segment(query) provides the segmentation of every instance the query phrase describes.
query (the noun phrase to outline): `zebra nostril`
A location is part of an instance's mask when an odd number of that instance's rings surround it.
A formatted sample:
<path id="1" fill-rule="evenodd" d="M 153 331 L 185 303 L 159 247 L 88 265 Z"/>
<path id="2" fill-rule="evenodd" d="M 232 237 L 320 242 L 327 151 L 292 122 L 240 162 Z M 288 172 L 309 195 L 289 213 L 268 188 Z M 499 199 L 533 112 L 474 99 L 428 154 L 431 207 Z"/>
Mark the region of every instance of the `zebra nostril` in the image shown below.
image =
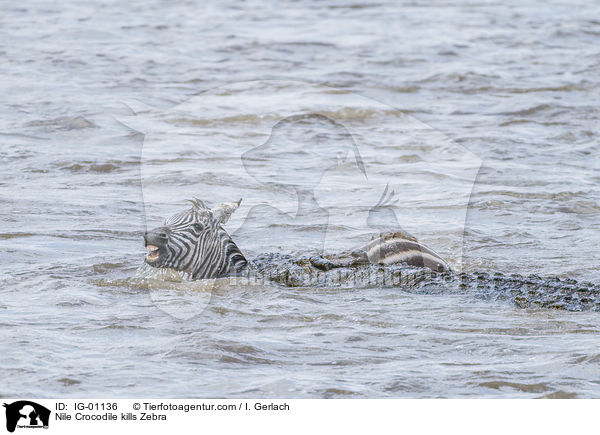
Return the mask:
<path id="1" fill-rule="evenodd" d="M 158 231 L 157 236 L 162 239 L 167 239 L 168 237 L 167 233 L 165 232 L 159 232 Z"/>

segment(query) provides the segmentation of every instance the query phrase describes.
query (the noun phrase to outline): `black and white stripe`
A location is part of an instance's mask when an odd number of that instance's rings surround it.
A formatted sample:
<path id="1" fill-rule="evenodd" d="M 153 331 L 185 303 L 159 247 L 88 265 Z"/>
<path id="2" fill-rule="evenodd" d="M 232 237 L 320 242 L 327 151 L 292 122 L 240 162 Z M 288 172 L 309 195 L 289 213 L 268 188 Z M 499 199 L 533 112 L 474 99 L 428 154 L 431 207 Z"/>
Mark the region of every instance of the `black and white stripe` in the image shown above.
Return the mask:
<path id="1" fill-rule="evenodd" d="M 381 235 L 365 245 L 359 248 L 366 253 L 370 262 L 374 264 L 389 265 L 394 264 L 405 263 L 411 266 L 428 268 L 436 272 L 445 272 L 451 270 L 448 264 L 434 251 L 420 242 L 415 238 L 403 232 L 392 232 Z"/>
<path id="2" fill-rule="evenodd" d="M 214 278 L 237 274 L 246 267 L 247 261 L 237 246 L 222 226 L 226 222 L 233 211 L 239 206 L 239 202 L 231 204 L 223 204 L 212 211 L 201 201 L 195 198 L 192 202 L 192 208 L 183 212 L 176 214 L 166 220 L 164 226 L 156 228 L 145 235 L 147 248 L 155 254 L 158 249 L 158 256 L 149 255 L 146 259 L 147 263 L 155 267 L 170 268 L 188 273 L 192 279 Z"/>

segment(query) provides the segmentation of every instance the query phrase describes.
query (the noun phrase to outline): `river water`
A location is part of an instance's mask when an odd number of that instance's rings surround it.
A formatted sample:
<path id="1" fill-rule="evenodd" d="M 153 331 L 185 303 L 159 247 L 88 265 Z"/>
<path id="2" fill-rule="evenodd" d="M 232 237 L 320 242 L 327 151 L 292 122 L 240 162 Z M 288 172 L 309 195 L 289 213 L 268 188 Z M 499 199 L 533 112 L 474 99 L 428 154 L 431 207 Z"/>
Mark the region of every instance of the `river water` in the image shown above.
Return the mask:
<path id="1" fill-rule="evenodd" d="M 600 7 L 592 2 L 462 2 L 458 4 L 406 2 L 299 1 L 279 10 L 266 1 L 168 4 L 161 2 L 38 2 L 4 5 L 0 17 L 0 85 L 5 102 L 0 108 L 0 275 L 1 397 L 286 397 L 313 398 L 550 397 L 600 397 L 600 325 L 598 313 L 527 309 L 456 293 L 428 295 L 374 285 L 358 288 L 289 288 L 266 283 L 184 282 L 144 268 L 143 232 L 186 207 L 186 200 L 196 196 L 212 205 L 244 198 L 226 227 L 248 258 L 267 251 L 300 256 L 346 249 L 380 231 L 401 228 L 419 237 L 443 256 L 457 270 L 533 274 L 599 282 L 600 193 L 599 189 Z"/>

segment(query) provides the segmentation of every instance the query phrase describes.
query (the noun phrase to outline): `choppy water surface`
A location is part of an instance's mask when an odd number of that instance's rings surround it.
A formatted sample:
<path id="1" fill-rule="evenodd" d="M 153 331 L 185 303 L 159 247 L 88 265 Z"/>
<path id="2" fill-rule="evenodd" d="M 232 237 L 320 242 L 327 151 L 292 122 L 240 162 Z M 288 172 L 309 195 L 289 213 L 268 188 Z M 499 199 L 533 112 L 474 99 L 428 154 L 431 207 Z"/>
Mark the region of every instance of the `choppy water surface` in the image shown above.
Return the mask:
<path id="1" fill-rule="evenodd" d="M 525 309 L 464 294 L 415 294 L 399 288 L 319 289 L 221 281 L 206 283 L 176 282 L 167 274 L 148 276 L 137 272 L 145 254 L 141 233 L 183 207 L 192 194 L 213 203 L 244 198 L 244 206 L 227 226 L 249 257 L 268 251 L 297 255 L 346 248 L 380 229 L 396 224 L 425 240 L 456 268 L 567 277 L 599 283 L 598 103 L 600 95 L 600 8 L 591 2 L 441 4 L 300 1 L 277 11 L 267 2 L 171 5 L 146 1 L 5 5 L 0 16 L 1 125 L 0 138 L 0 313 L 2 396 L 305 397 L 599 397 L 600 313 Z M 387 183 L 395 191 L 396 205 L 386 203 L 373 215 Z M 293 118 L 315 112 L 322 118 Z"/>

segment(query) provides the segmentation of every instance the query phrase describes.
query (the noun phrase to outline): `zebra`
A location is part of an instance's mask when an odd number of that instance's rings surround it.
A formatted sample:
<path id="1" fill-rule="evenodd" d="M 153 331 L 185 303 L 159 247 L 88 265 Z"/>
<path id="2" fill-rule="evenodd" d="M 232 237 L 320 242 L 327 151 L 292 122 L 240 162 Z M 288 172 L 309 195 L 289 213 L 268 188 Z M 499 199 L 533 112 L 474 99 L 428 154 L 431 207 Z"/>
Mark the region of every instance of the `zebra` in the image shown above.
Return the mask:
<path id="1" fill-rule="evenodd" d="M 164 225 L 143 234 L 148 254 L 145 260 L 150 266 L 158 268 L 169 268 L 188 273 L 192 279 L 200 279 L 215 278 L 238 274 L 247 267 L 247 260 L 223 227 L 233 212 L 239 207 L 241 200 L 233 203 L 225 203 L 211 211 L 202 200 L 195 198 L 189 201 L 193 204 L 190 209 L 177 213 L 166 220 Z"/>
<path id="2" fill-rule="evenodd" d="M 167 219 L 164 225 L 156 228 L 144 234 L 145 245 L 148 252 L 144 262 L 155 268 L 168 268 L 187 273 L 192 280 L 216 278 L 240 275 L 248 268 L 248 261 L 231 237 L 223 227 L 233 212 L 241 205 L 241 200 L 230 203 L 224 203 L 217 207 L 210 209 L 202 200 L 195 198 L 190 201 L 192 205 L 189 209 L 178 213 Z M 370 264 L 387 265 L 405 263 L 411 266 L 427 268 L 435 272 L 450 272 L 450 266 L 435 252 L 404 232 L 397 231 L 379 235 L 368 243 L 350 251 L 332 255 L 310 257 L 310 265 L 318 270 L 327 270 L 344 267 L 356 267 Z"/>

